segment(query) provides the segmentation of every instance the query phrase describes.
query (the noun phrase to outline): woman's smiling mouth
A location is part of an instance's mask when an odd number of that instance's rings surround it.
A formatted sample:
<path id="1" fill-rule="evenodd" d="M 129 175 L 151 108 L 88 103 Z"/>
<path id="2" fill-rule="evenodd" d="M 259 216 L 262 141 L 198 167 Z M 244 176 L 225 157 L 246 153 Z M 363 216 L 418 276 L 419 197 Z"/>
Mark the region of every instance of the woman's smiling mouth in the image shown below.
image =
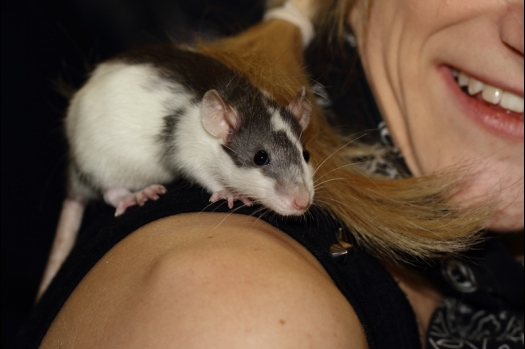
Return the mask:
<path id="1" fill-rule="evenodd" d="M 471 96 L 476 96 L 480 97 L 485 101 L 493 105 L 498 105 L 509 112 L 520 114 L 523 118 L 524 106 L 524 98 L 512 93 L 480 81 L 470 76 L 463 72 L 453 72 L 457 82 L 461 88 Z"/>
<path id="2" fill-rule="evenodd" d="M 482 126 L 493 133 L 504 137 L 523 141 L 524 135 L 524 98 L 498 87 L 493 86 L 472 77 L 465 73 L 447 66 L 442 66 L 442 71 L 445 75 L 445 80 L 453 92 L 461 107 L 465 114 Z"/>

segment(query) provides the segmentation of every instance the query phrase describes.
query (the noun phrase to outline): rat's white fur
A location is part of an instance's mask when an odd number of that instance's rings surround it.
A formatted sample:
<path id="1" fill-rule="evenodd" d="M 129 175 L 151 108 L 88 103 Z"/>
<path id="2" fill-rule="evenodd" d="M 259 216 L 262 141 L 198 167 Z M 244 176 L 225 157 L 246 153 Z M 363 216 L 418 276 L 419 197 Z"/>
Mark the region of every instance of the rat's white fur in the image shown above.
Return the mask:
<path id="1" fill-rule="evenodd" d="M 72 160 L 72 170 L 69 177 L 69 191 L 55 240 L 61 242 L 51 252 L 51 258 L 40 286 L 38 297 L 42 294 L 69 252 L 76 235 L 82 216 L 85 202 L 102 193 L 108 203 L 114 205 L 130 191 L 139 191 L 153 184 L 168 183 L 181 176 L 206 188 L 210 193 L 225 192 L 230 195 L 254 199 L 282 215 L 300 215 L 310 205 L 313 198 L 313 184 L 311 167 L 304 163 L 302 169 L 290 169 L 290 180 L 280 183 L 252 167 L 238 167 L 222 147 L 238 121 L 239 113 L 225 103 L 215 90 L 208 91 L 201 102 L 195 103 L 195 96 L 181 84 L 162 77 L 156 68 L 148 64 L 128 64 L 117 61 L 109 61 L 98 66 L 88 81 L 72 99 L 65 122 Z M 301 143 L 278 113 L 272 116 L 272 125 L 277 130 L 284 130 L 294 145 L 301 151 Z M 165 117 L 178 111 L 173 140 L 174 144 L 169 145 L 161 138 L 166 127 Z M 302 113 L 298 121 L 304 129 L 308 123 L 309 113 L 303 113 L 304 89 L 303 94 L 290 103 L 289 107 Z M 87 183 L 80 181 L 79 173 L 87 177 Z M 168 145 L 174 147 L 169 151 L 165 150 Z M 212 117 L 205 116 L 211 111 Z"/>
<path id="2" fill-rule="evenodd" d="M 132 65 L 116 62 L 100 64 L 89 80 L 72 100 L 66 120 L 66 131 L 73 157 L 82 172 L 86 173 L 104 191 L 117 188 L 139 190 L 153 183 L 168 183 L 181 174 L 212 192 L 244 186 L 256 198 L 267 194 L 273 186 L 272 180 L 262 175 L 260 171 L 239 169 L 221 147 L 222 139 L 207 132 L 202 124 L 200 115 L 201 111 L 200 106 L 191 103 L 191 94 L 175 82 L 159 79 L 156 69 L 148 65 Z M 164 124 L 163 118 L 168 114 L 168 106 L 185 109 L 176 126 L 174 150 L 168 159 L 164 158 L 165 144 L 159 140 Z M 244 185 L 248 177 L 252 184 Z M 241 190 L 234 190 L 245 195 Z M 260 186 L 260 190 L 252 189 Z M 167 160 L 171 166 L 166 165 Z"/>
<path id="3" fill-rule="evenodd" d="M 163 127 L 163 117 L 167 114 L 166 101 L 183 106 L 189 104 L 189 95 L 182 93 L 174 94 L 171 86 L 153 81 L 158 76 L 154 68 L 147 65 L 132 65 L 111 62 L 102 64 L 95 70 L 92 76 L 80 91 L 76 94 L 71 103 L 66 120 L 66 132 L 70 145 L 71 153 L 82 172 L 89 174 L 95 182 L 105 190 L 116 187 L 124 187 L 131 190 L 139 190 L 153 183 L 166 183 L 174 176 L 162 163 L 161 158 L 163 154 L 162 143 L 157 139 Z"/>

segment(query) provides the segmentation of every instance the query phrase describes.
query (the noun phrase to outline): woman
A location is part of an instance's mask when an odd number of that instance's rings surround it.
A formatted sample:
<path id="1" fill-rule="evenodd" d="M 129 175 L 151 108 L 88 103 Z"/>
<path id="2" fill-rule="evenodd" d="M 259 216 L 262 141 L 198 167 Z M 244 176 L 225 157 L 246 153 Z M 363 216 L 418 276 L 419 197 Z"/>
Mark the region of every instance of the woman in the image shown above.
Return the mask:
<path id="1" fill-rule="evenodd" d="M 31 335 L 37 343 L 43 334 L 42 347 L 212 347 L 289 348 L 305 347 L 378 348 L 445 347 L 452 344 L 474 347 L 485 340 L 483 336 L 459 338 L 459 331 L 439 332 L 440 311 L 454 291 L 436 286 L 441 276 L 432 269 L 418 272 L 379 260 L 366 253 L 362 246 L 381 247 L 381 243 L 356 234 L 357 247 L 336 240 L 339 226 L 327 216 L 308 224 L 270 219 L 271 224 L 251 216 L 202 212 L 205 200 L 198 200 L 200 191 L 174 184 L 172 195 L 137 210 L 104 231 L 106 241 L 89 235 L 105 224 L 99 219 L 79 237 L 84 243 L 79 246 L 42 299 L 32 321 L 48 324 Z M 469 170 L 452 192 L 455 201 L 476 204 L 493 203 L 494 209 L 486 227 L 496 233 L 523 231 L 523 1 L 421 2 L 417 0 L 377 0 L 369 7 L 365 1 L 309 9 L 323 19 L 338 19 L 353 28 L 362 65 L 381 114 L 410 171 L 416 176 L 462 167 Z M 488 332 L 495 340 L 487 345 L 523 345 L 523 309 L 505 289 L 491 289 L 494 299 L 486 298 L 478 271 L 449 260 L 444 274 L 466 299 L 469 294 L 479 296 L 478 305 L 494 301 L 494 319 L 507 315 L 507 325 L 513 325 L 511 333 Z M 264 34 L 281 38 L 271 45 L 289 47 L 289 42 L 301 42 L 300 33 L 292 24 L 278 23 Z M 493 261 L 483 253 L 490 252 L 512 276 L 522 273 L 498 243 L 488 244 L 477 260 Z M 402 253 L 427 251 L 430 247 L 408 246 L 410 235 L 377 252 L 381 257 Z M 283 57 L 286 73 L 300 73 L 298 54 L 284 55 L 283 50 L 273 49 Z M 465 96 L 454 80 L 455 72 L 467 75 L 474 97 Z M 511 102 L 491 105 L 483 100 L 499 93 Z M 487 285 L 503 288 L 506 279 L 488 278 Z M 209 52 L 236 66 L 220 48 Z M 482 96 L 475 94 L 476 80 L 484 83 Z M 441 246 L 428 254 L 446 251 L 447 239 Z M 425 246 L 431 245 L 434 231 L 429 231 Z M 460 275 L 468 278 L 459 280 L 456 271 L 475 270 Z M 184 209 L 172 209 L 181 206 L 181 197 L 188 198 Z M 238 67 L 250 76 L 241 60 Z M 317 164 L 328 157 L 317 155 Z M 326 200 L 332 197 L 321 192 L 320 197 Z M 421 218 L 415 231 L 426 222 Z"/>

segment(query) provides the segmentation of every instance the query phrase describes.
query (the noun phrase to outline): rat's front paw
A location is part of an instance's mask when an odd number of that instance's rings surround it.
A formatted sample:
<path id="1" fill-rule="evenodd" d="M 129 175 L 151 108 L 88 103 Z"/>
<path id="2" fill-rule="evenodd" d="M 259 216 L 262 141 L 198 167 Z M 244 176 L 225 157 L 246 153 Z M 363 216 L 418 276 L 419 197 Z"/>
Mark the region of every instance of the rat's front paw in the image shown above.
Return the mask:
<path id="1" fill-rule="evenodd" d="M 222 190 L 214 192 L 209 201 L 213 203 L 219 200 L 223 199 L 227 200 L 229 209 L 233 208 L 234 201 L 239 200 L 243 202 L 246 206 L 252 206 L 252 202 L 251 201 L 248 197 L 239 195 L 225 189 L 226 190 Z"/>
<path id="2" fill-rule="evenodd" d="M 137 205 L 143 206 L 146 201 L 150 200 L 154 201 L 158 199 L 160 194 L 161 195 L 166 193 L 166 188 L 161 185 L 155 184 L 147 187 L 137 192 L 131 193 L 122 199 L 118 204 L 116 209 L 115 216 L 118 216 L 124 213 L 129 207 Z"/>

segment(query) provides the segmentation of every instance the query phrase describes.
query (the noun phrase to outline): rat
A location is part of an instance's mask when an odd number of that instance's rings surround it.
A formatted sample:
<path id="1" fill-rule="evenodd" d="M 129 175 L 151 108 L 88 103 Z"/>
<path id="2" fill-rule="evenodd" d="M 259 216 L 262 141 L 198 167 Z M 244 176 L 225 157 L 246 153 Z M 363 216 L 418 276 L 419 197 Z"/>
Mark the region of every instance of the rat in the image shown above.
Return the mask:
<path id="1" fill-rule="evenodd" d="M 37 300 L 46 288 L 71 250 L 80 226 L 85 206 L 89 201 L 101 198 L 116 208 L 115 216 L 123 214 L 131 205 L 144 205 L 145 201 L 157 199 L 167 191 L 163 185 L 181 177 L 203 187 L 211 194 L 210 202 L 226 199 L 230 210 L 237 199 L 247 205 L 260 204 L 283 216 L 296 216 L 304 214 L 312 203 L 314 195 L 313 172 L 301 135 L 308 125 L 312 109 L 303 86 L 287 106 L 278 105 L 266 91 L 256 87 L 240 74 L 213 57 L 198 52 L 190 48 L 167 44 L 154 46 L 132 49 L 98 65 L 87 81 L 72 97 L 65 119 L 65 132 L 69 147 L 69 160 L 67 180 L 67 195 L 64 201 L 51 253 L 39 290 Z"/>

